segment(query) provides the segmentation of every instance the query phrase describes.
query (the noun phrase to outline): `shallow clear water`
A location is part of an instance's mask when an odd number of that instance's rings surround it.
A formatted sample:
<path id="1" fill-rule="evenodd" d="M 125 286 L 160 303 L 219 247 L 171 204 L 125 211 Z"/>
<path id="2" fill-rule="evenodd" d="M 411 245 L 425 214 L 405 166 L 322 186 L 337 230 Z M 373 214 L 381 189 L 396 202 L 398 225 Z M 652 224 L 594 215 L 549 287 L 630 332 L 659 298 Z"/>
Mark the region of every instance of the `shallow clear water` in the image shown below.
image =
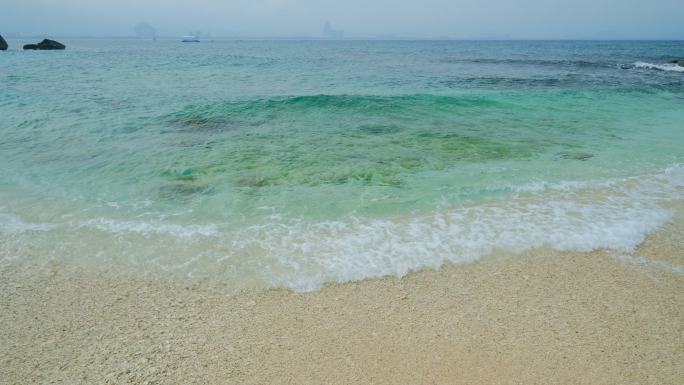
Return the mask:
<path id="1" fill-rule="evenodd" d="M 666 203 L 683 198 L 684 180 L 684 71 L 661 63 L 670 58 L 684 58 L 684 42 L 221 41 L 186 44 L 174 41 L 96 40 L 64 40 L 69 49 L 61 52 L 23 52 L 15 48 L 0 54 L 0 257 L 5 264 L 28 259 L 65 261 L 80 266 L 172 272 L 189 276 L 210 277 L 235 286 L 285 286 L 307 291 L 327 282 L 396 274 L 423 267 L 472 260 L 497 250 L 518 252 L 533 247 L 548 246 L 563 250 L 630 249 L 671 217 Z M 12 48 L 25 42 L 9 40 Z"/>

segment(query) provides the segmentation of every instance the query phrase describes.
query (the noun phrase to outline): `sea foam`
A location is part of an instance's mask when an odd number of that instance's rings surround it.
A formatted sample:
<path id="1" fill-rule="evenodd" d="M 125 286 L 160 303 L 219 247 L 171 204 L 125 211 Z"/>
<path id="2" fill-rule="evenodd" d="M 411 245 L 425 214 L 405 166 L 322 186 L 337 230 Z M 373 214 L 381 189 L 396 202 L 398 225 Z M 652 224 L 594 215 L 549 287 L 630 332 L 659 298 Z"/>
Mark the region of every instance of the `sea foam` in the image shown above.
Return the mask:
<path id="1" fill-rule="evenodd" d="M 342 221 L 282 223 L 272 223 L 248 228 L 240 231 L 233 245 L 233 256 L 238 257 L 244 249 L 270 256 L 269 260 L 287 268 L 279 275 L 265 275 L 261 278 L 274 286 L 286 286 L 298 291 L 311 291 L 330 281 L 344 282 L 384 276 L 403 276 L 411 271 L 426 267 L 438 267 L 446 262 L 461 263 L 476 260 L 497 250 L 516 253 L 539 247 L 549 247 L 556 250 L 585 252 L 600 249 L 610 249 L 626 252 L 633 250 L 649 234 L 671 219 L 673 214 L 661 205 L 665 201 L 684 198 L 684 173 L 681 166 L 676 166 L 657 176 L 645 178 L 630 178 L 607 184 L 601 183 L 599 188 L 569 189 L 566 182 L 548 191 L 467 207 L 459 207 L 436 211 L 427 215 L 379 220 L 352 218 Z"/>
<path id="2" fill-rule="evenodd" d="M 523 185 L 507 196 L 468 204 L 464 203 L 391 216 L 373 217 L 352 215 L 333 220 L 293 219 L 276 213 L 266 220 L 250 225 L 231 223 L 180 224 L 165 220 L 117 220 L 106 218 L 33 225 L 5 212 L 0 217 L 0 230 L 12 236 L 12 256 L 21 255 L 21 245 L 58 257 L 66 251 L 77 259 L 97 257 L 98 264 L 113 265 L 129 262 L 131 268 L 176 273 L 192 277 L 203 277 L 225 281 L 238 288 L 247 286 L 286 287 L 299 292 L 313 291 L 330 282 L 347 282 L 386 276 L 401 277 L 420 268 L 437 268 L 448 262 L 459 264 L 474 261 L 498 251 L 510 254 L 522 253 L 533 248 L 545 247 L 560 251 L 586 252 L 599 249 L 609 249 L 628 255 L 650 234 L 674 217 L 669 204 L 684 199 L 684 166 L 676 165 L 656 174 L 595 182 L 566 182 Z M 36 238 L 35 230 L 47 235 Z"/>
<path id="3" fill-rule="evenodd" d="M 185 225 L 165 223 L 160 221 L 128 221 L 116 220 L 105 218 L 98 218 L 77 223 L 75 227 L 81 227 L 92 228 L 113 233 L 135 233 L 143 236 L 158 235 L 166 235 L 184 239 L 198 237 L 207 237 L 219 235 L 216 225 Z"/>
<path id="4" fill-rule="evenodd" d="M 645 69 L 651 69 L 663 71 L 684 72 L 684 67 L 680 66 L 676 64 L 655 64 L 644 62 L 635 62 L 633 65 L 634 68 Z"/>
<path id="5" fill-rule="evenodd" d="M 42 231 L 40 232 L 48 231 L 56 227 L 55 225 L 48 223 L 33 223 L 27 222 L 12 214 L 11 213 L 3 212 L 3 208 L 0 207 L 0 234 L 17 234 L 27 232 L 31 232 Z"/>

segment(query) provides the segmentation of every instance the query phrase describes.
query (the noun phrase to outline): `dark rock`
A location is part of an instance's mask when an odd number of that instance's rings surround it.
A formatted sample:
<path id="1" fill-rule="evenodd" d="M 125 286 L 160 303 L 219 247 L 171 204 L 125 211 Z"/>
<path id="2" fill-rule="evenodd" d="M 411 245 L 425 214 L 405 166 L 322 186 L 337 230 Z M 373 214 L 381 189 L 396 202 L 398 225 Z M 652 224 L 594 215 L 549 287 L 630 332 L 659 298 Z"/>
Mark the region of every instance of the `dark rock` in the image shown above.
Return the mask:
<path id="1" fill-rule="evenodd" d="M 272 181 L 265 177 L 261 176 L 248 176 L 239 179 L 237 183 L 239 187 L 243 187 L 258 188 L 265 187 L 274 184 Z"/>
<path id="2" fill-rule="evenodd" d="M 205 185 L 197 185 L 185 183 L 174 183 L 161 186 L 160 189 L 161 195 L 165 197 L 170 198 L 177 196 L 186 196 L 201 193 L 206 191 L 210 188 Z"/>
<path id="3" fill-rule="evenodd" d="M 6 50 L 8 49 L 8 45 L 4 38 L 0 35 L 0 50 Z"/>
<path id="4" fill-rule="evenodd" d="M 589 153 L 581 152 L 580 152 L 563 151 L 563 152 L 556 153 L 558 157 L 564 159 L 569 159 L 582 161 L 586 161 L 594 157 L 594 155 Z"/>
<path id="5" fill-rule="evenodd" d="M 43 41 L 37 44 L 30 44 L 24 45 L 23 49 L 26 50 L 62 50 L 66 48 L 65 45 L 53 40 L 45 39 Z"/>
<path id="6" fill-rule="evenodd" d="M 665 63 L 670 64 L 678 64 L 680 66 L 684 67 L 684 60 L 672 59 L 674 60 L 669 60 Z"/>

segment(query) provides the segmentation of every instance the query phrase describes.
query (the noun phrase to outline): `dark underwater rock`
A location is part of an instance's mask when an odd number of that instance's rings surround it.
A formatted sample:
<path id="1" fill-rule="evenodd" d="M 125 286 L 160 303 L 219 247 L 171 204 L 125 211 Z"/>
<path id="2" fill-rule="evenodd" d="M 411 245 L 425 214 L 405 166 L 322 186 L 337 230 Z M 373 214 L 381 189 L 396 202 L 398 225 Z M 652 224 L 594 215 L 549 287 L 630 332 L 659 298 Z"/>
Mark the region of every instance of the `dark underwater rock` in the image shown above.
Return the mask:
<path id="1" fill-rule="evenodd" d="M 259 188 L 269 186 L 274 184 L 273 181 L 266 177 L 262 176 L 248 176 L 240 178 L 237 182 L 237 185 L 240 187 Z"/>
<path id="2" fill-rule="evenodd" d="M 198 194 L 209 194 L 213 189 L 207 185 L 179 182 L 177 183 L 172 183 L 161 186 L 159 189 L 160 196 L 165 199 L 171 200 L 180 199 L 186 199 Z"/>
<path id="3" fill-rule="evenodd" d="M 594 157 L 594 155 L 589 153 L 581 152 L 573 152 L 565 151 L 557 154 L 558 157 L 564 159 L 569 159 L 582 161 L 586 161 Z"/>
<path id="4" fill-rule="evenodd" d="M 665 63 L 670 64 L 678 64 L 679 66 L 684 67 L 684 60 L 674 59 L 673 60 L 669 60 Z"/>
<path id="5" fill-rule="evenodd" d="M 30 44 L 24 45 L 23 49 L 26 50 L 62 50 L 66 48 L 63 44 L 53 40 L 48 39 L 44 39 L 44 40 L 37 44 Z"/>
<path id="6" fill-rule="evenodd" d="M 8 49 L 8 45 L 4 38 L 0 35 L 0 50 L 6 50 Z"/>

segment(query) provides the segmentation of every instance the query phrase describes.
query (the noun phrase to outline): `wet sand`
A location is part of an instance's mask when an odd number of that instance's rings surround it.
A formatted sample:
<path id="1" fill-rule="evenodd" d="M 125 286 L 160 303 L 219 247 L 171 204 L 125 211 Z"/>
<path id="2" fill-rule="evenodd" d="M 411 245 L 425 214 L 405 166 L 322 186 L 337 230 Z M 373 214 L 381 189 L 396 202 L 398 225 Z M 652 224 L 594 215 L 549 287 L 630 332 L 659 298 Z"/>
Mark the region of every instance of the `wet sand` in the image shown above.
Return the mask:
<path id="1" fill-rule="evenodd" d="M 650 238 L 635 252 L 620 258 L 614 252 L 566 253 L 540 249 L 520 256 L 494 255 L 475 263 L 413 273 L 401 279 L 389 278 L 331 285 L 313 294 L 295 294 L 286 290 L 232 292 L 227 288 L 195 281 L 117 275 L 110 273 L 76 272 L 54 264 L 38 271 L 15 265 L 0 267 L 0 383 L 5 384 L 177 384 L 681 384 L 684 372 L 684 234 L 681 218 Z"/>

